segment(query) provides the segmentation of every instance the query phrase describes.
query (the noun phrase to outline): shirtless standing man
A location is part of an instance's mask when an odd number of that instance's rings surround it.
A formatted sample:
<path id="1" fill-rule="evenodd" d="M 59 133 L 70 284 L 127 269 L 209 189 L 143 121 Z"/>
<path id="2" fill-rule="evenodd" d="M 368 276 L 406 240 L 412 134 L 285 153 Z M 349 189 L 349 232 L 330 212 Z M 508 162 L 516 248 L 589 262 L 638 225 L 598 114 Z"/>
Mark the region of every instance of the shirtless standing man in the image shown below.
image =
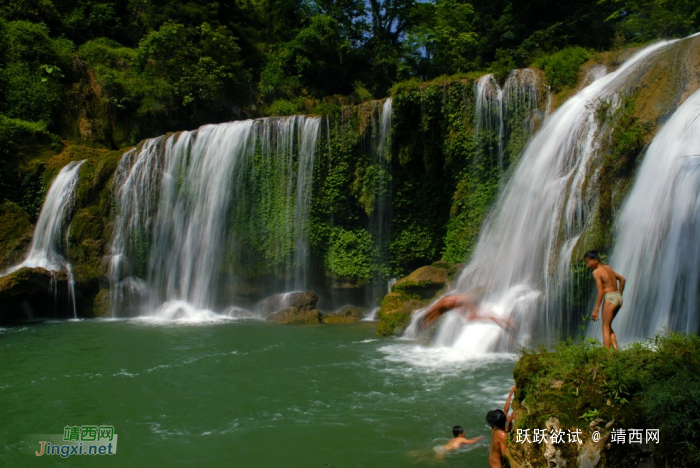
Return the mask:
<path id="1" fill-rule="evenodd" d="M 603 303 L 603 341 L 604 347 L 609 349 L 612 342 L 613 348 L 617 350 L 618 346 L 615 333 L 612 329 L 612 322 L 623 303 L 622 296 L 626 279 L 617 273 L 608 265 L 602 264 L 597 251 L 589 251 L 584 256 L 584 261 L 586 265 L 592 272 L 598 291 L 595 307 L 592 313 L 592 320 L 597 322 L 601 303 Z"/>

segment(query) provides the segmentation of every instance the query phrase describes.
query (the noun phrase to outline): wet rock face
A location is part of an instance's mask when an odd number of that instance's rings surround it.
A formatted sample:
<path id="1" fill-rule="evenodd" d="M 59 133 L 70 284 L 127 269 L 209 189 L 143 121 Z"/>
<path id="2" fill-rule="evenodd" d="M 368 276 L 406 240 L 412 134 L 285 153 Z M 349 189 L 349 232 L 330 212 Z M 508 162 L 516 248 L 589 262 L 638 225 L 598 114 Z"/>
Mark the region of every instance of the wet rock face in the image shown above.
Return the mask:
<path id="1" fill-rule="evenodd" d="M 447 269 L 433 266 L 425 266 L 416 270 L 406 277 L 401 279 L 394 285 L 393 290 L 399 292 L 405 293 L 411 296 L 416 296 L 425 299 L 434 297 L 437 292 L 446 286 L 449 280 L 449 273 Z"/>
<path id="2" fill-rule="evenodd" d="M 0 271 L 2 269 L 21 262 L 31 242 L 34 227 L 30 221 L 29 216 L 20 206 L 6 200 L 5 202 L 0 204 Z"/>
<path id="3" fill-rule="evenodd" d="M 364 318 L 364 308 L 347 305 L 343 307 L 336 312 L 322 315 L 321 320 L 324 323 L 352 323 L 360 321 Z"/>
<path id="4" fill-rule="evenodd" d="M 65 302 L 58 299 L 67 292 L 67 279 L 64 272 L 52 272 L 42 268 L 29 268 L 25 267 L 0 278 L 0 320 L 22 320 L 35 318 L 35 314 L 45 316 L 50 307 L 49 300 L 54 301 L 54 296 L 50 292 L 55 291 L 57 304 Z M 60 311 L 56 311 L 58 316 L 67 315 Z"/>
<path id="5" fill-rule="evenodd" d="M 288 307 L 267 317 L 267 320 L 279 324 L 287 325 L 292 324 L 316 324 L 320 322 L 321 315 L 319 310 L 315 309 L 302 309 L 295 307 Z"/>
<path id="6" fill-rule="evenodd" d="M 310 291 L 302 291 L 275 295 L 265 299 L 259 303 L 258 307 L 260 314 L 264 319 L 276 313 L 288 308 L 294 308 L 302 311 L 306 311 L 314 309 L 319 298 L 318 295 Z"/>

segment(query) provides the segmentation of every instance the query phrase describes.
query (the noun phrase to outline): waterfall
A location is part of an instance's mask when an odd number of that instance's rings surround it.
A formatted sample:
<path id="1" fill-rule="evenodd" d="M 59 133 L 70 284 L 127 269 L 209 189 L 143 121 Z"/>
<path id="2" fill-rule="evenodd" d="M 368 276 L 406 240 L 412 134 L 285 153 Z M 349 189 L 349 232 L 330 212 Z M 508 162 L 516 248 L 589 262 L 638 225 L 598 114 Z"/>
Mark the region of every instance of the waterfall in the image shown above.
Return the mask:
<path id="1" fill-rule="evenodd" d="M 664 328 L 671 330 L 698 333 L 700 314 L 698 298 L 700 290 L 700 91 L 696 91 L 676 111 L 654 138 L 646 153 L 635 182 L 623 206 L 616 225 L 616 243 L 609 261 L 613 268 L 628 279 L 624 293 L 624 303 L 614 323 L 614 328 L 620 342 L 628 342 L 653 336 Z M 590 325 L 589 334 L 600 335 L 600 326 Z"/>
<path id="2" fill-rule="evenodd" d="M 475 84 L 475 142 L 481 151 L 493 155 L 494 148 L 499 168 L 502 172 L 508 162 L 503 160 L 507 154 L 507 143 L 511 133 L 514 129 L 514 120 L 523 122 L 528 137 L 532 135 L 536 120 L 539 115 L 539 109 L 540 90 L 543 86 L 534 70 L 528 69 L 517 69 L 510 72 L 502 90 L 493 75 L 489 74 L 481 77 Z"/>
<path id="3" fill-rule="evenodd" d="M 75 189 L 79 180 L 78 173 L 81 166 L 86 160 L 76 162 L 71 162 L 63 167 L 51 184 L 37 221 L 29 252 L 21 263 L 10 268 L 3 272 L 2 276 L 6 275 L 24 267 L 33 268 L 41 268 L 51 271 L 65 271 L 67 275 L 69 292 L 74 318 L 78 317 L 75 305 L 74 282 L 71 265 L 63 255 L 64 249 L 67 253 L 67 235 L 64 243 L 62 243 L 62 231 L 66 221 L 70 216 Z"/>
<path id="4" fill-rule="evenodd" d="M 493 142 L 487 137 L 494 135 L 496 139 L 495 143 L 497 160 L 499 168 L 503 168 L 503 136 L 504 132 L 503 107 L 503 92 L 493 75 L 489 74 L 480 78 L 475 85 L 475 140 L 478 146 L 484 148 L 485 151 L 491 153 Z"/>
<path id="5" fill-rule="evenodd" d="M 490 322 L 469 324 L 450 318 L 441 324 L 435 342 L 439 346 L 457 346 L 475 354 L 512 346 L 514 341 L 526 344 L 534 335 L 538 340 L 552 342 L 570 330 L 574 318 L 565 315 L 565 294 L 568 289 L 571 275 L 571 253 L 587 221 L 593 202 L 585 196 L 585 184 L 596 174 L 590 163 L 598 151 L 600 133 L 595 113 L 595 104 L 601 100 L 610 101 L 613 108 L 619 101 L 616 96 L 645 64 L 648 58 L 672 42 L 664 41 L 645 48 L 638 52 L 617 70 L 596 80 L 567 101 L 546 120 L 524 149 L 516 169 L 505 187 L 483 227 L 473 256 L 461 275 L 456 290 L 462 292 L 478 290 L 483 296 L 482 313 L 512 318 L 519 328 L 516 334 L 507 333 Z"/>
<path id="6" fill-rule="evenodd" d="M 204 126 L 197 130 L 149 140 L 124 155 L 118 167 L 114 182 L 117 213 L 111 249 L 110 273 L 112 314 L 132 300 L 133 284 L 137 284 L 136 313 L 151 313 L 158 310 L 163 317 L 212 315 L 211 309 L 228 305 L 226 297 L 220 303 L 218 296 L 222 280 L 235 283 L 240 276 L 242 267 L 259 260 L 273 266 L 282 289 L 306 287 L 308 263 L 308 223 L 315 150 L 321 119 L 295 116 Z"/>
<path id="7" fill-rule="evenodd" d="M 373 101 L 371 144 L 371 164 L 368 170 L 373 171 L 372 184 L 371 188 L 374 194 L 374 199 L 371 213 L 369 217 L 369 231 L 373 238 L 376 249 L 373 261 L 378 266 L 378 270 L 382 271 L 388 266 L 389 256 L 389 242 L 391 218 L 391 136 L 392 114 L 392 98 L 387 98 L 377 113 L 374 108 L 379 101 Z M 367 305 L 371 311 L 376 307 L 378 302 L 386 293 L 386 277 L 379 272 L 372 280 L 372 285 L 368 291 Z"/>

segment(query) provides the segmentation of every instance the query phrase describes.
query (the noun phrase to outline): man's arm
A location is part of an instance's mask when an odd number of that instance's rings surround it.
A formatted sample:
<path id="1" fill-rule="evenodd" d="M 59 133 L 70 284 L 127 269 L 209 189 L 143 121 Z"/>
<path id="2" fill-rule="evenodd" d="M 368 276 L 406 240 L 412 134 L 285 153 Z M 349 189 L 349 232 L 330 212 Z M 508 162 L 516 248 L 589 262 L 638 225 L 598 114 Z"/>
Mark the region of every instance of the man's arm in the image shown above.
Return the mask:
<path id="1" fill-rule="evenodd" d="M 460 441 L 460 445 L 473 444 L 483 439 L 483 435 L 472 439 L 468 439 L 464 438 Z"/>
<path id="2" fill-rule="evenodd" d="M 510 409 L 512 397 L 513 397 L 516 387 L 515 385 L 511 388 L 504 406 L 504 413 L 507 415 Z"/>
<path id="3" fill-rule="evenodd" d="M 613 271 L 615 275 L 616 280 L 619 282 L 619 291 L 622 296 L 624 288 L 626 281 L 626 279 L 618 273 Z"/>
<path id="4" fill-rule="evenodd" d="M 599 309 L 604 296 L 604 291 L 602 281 L 600 274 L 597 274 L 597 271 L 593 271 L 593 275 L 598 291 L 595 306 L 591 317 L 593 321 L 598 321 Z"/>

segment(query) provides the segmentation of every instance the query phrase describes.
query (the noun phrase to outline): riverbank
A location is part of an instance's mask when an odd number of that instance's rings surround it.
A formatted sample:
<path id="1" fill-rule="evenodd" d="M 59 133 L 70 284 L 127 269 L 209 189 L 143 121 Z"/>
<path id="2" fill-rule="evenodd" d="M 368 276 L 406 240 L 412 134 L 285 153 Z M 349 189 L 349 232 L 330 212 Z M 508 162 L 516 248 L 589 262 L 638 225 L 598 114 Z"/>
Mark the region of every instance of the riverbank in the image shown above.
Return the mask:
<path id="1" fill-rule="evenodd" d="M 684 335 L 672 333 L 641 343 L 635 343 L 618 352 L 608 352 L 592 339 L 579 344 L 561 343 L 554 352 L 529 350 L 523 352 L 513 371 L 517 387 L 514 399 L 514 406 L 517 417 L 508 445 L 511 452 L 511 464 L 515 467 L 650 467 L 659 466 L 688 467 L 697 466 L 700 461 L 700 448 L 697 442 L 697 429 L 700 425 L 700 338 L 696 335 Z M 563 431 L 563 438 L 551 444 L 551 431 Z M 547 435 L 542 442 L 534 443 L 535 431 L 544 431 Z M 579 431 L 581 443 L 570 441 L 569 436 Z M 658 443 L 654 438 L 658 429 Z"/>

